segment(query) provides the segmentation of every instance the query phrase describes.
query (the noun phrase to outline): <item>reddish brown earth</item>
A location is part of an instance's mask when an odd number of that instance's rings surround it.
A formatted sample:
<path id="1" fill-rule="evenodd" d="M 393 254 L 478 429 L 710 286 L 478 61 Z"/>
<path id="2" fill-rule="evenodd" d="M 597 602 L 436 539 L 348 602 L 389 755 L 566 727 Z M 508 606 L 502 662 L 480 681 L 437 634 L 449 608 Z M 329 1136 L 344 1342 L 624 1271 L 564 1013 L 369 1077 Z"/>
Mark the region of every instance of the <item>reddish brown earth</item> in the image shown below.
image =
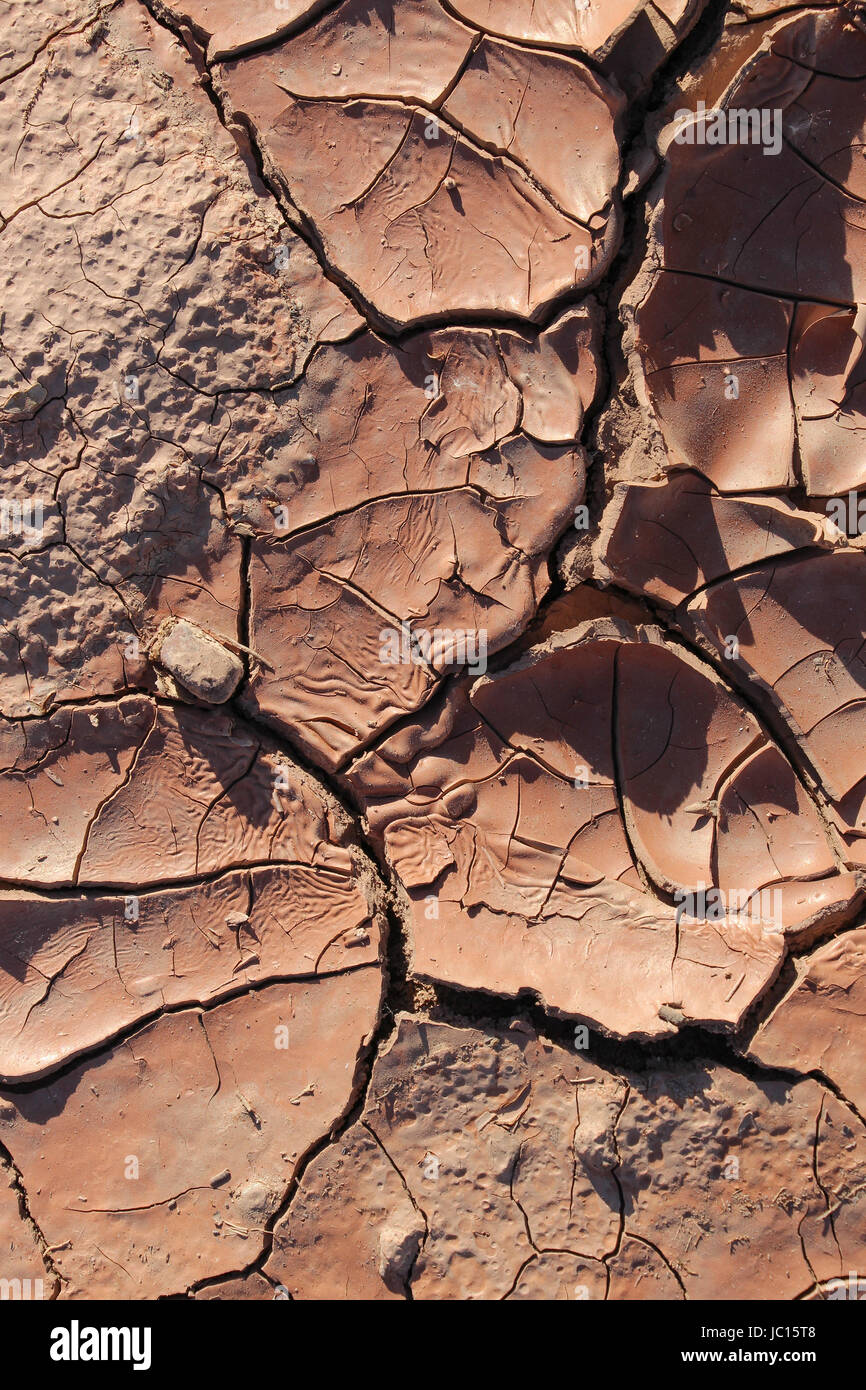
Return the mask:
<path id="1" fill-rule="evenodd" d="M 0 1277 L 3 1296 L 85 1299 L 805 1300 L 830 1298 L 866 1264 L 866 225 L 866 8 L 763 0 L 337 0 L 7 0 L 0 8 Z"/>

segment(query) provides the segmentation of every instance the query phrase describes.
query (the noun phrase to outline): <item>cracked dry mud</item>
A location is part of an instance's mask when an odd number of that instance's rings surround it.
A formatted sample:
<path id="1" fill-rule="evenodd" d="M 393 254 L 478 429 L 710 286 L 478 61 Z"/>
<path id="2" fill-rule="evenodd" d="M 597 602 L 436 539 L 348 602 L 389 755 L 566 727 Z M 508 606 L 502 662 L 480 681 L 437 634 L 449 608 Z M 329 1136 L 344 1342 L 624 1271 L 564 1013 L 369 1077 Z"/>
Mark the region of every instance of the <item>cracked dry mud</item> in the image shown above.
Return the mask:
<path id="1" fill-rule="evenodd" d="M 866 520 L 865 5 L 762 0 L 412 0 L 1 0 L 0 17 L 0 1278 L 58 1299 L 826 1299 L 866 1265 Z"/>

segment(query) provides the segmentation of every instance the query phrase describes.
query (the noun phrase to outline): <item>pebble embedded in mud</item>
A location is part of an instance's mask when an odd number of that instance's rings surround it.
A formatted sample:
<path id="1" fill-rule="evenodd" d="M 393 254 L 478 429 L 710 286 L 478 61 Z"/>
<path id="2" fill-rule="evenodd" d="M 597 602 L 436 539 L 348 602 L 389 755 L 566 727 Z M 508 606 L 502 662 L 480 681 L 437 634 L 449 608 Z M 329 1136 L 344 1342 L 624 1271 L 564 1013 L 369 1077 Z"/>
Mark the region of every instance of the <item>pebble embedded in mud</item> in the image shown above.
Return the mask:
<path id="1" fill-rule="evenodd" d="M 243 664 L 237 655 L 196 626 L 185 620 L 176 621 L 169 619 L 160 628 L 150 650 L 152 659 L 166 671 L 190 694 L 207 703 L 217 705 L 225 703 L 235 692 L 244 674 Z"/>

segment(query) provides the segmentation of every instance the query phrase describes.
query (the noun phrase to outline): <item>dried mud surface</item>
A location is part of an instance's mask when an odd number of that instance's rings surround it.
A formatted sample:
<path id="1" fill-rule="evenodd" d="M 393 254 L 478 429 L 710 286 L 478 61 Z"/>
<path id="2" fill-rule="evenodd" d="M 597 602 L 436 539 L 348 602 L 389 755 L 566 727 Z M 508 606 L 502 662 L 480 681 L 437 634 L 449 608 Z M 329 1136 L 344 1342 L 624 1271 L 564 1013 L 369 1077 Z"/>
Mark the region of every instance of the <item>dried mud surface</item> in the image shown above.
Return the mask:
<path id="1" fill-rule="evenodd" d="M 866 133 L 866 5 L 748 0 L 412 0 L 1 0 L 0 58 L 0 1277 L 5 1297 L 269 1300 L 803 1300 L 842 1297 L 866 1262 Z"/>

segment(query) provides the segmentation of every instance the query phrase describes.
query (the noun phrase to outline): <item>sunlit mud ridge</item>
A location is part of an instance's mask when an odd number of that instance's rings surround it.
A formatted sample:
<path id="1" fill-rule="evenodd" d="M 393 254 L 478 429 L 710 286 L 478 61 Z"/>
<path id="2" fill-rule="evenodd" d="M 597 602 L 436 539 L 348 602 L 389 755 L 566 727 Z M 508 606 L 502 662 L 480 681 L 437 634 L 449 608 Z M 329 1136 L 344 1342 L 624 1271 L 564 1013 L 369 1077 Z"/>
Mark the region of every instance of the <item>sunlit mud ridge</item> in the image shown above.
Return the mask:
<path id="1" fill-rule="evenodd" d="M 7 0 L 0 24 L 0 1298 L 801 1300 L 857 1297 L 866 1275 L 866 171 L 866 5 L 746 0 L 338 0 Z"/>

